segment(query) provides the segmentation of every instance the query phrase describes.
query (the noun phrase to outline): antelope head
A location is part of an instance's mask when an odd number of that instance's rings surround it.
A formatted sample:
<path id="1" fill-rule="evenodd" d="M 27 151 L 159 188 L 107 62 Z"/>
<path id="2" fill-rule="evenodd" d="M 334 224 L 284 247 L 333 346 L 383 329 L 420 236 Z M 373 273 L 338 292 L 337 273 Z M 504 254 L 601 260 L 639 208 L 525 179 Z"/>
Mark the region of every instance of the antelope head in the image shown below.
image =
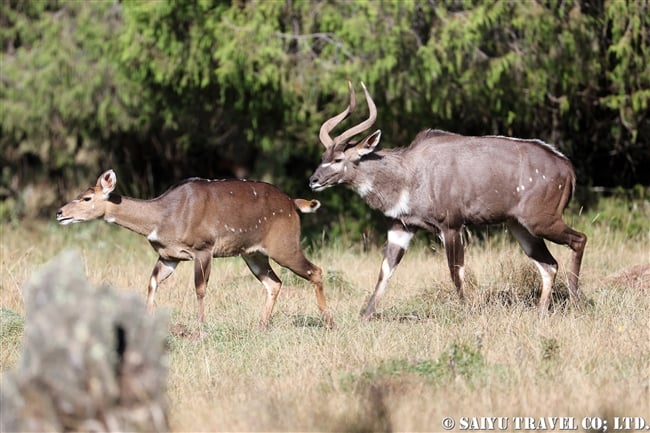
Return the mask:
<path id="1" fill-rule="evenodd" d="M 333 185 L 350 182 L 352 174 L 363 157 L 375 151 L 382 132 L 378 130 L 350 147 L 349 140 L 356 135 L 370 128 L 376 120 L 377 112 L 376 107 L 365 86 L 361 82 L 369 109 L 369 118 L 332 138 L 329 133 L 354 110 L 356 105 L 356 97 L 351 82 L 348 82 L 350 95 L 350 102 L 344 111 L 324 122 L 320 129 L 319 138 L 325 149 L 321 163 L 310 178 L 310 187 L 315 191 L 321 191 Z"/>
<path id="2" fill-rule="evenodd" d="M 58 222 L 63 225 L 79 222 L 102 218 L 104 216 L 110 193 L 115 189 L 116 183 L 116 173 L 112 170 L 108 170 L 98 178 L 96 185 L 85 190 L 70 202 L 66 204 L 57 211 L 56 217 Z"/>

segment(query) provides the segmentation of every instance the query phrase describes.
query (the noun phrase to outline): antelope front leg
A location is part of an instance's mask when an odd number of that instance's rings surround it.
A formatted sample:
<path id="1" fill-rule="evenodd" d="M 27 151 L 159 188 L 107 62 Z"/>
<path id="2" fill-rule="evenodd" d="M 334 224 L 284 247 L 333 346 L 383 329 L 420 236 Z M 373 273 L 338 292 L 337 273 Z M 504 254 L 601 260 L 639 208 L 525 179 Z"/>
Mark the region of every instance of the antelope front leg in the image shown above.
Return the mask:
<path id="1" fill-rule="evenodd" d="M 367 320 L 376 312 L 376 305 L 383 295 L 389 280 L 398 264 L 399 264 L 415 232 L 410 230 L 401 223 L 396 221 L 392 225 L 388 232 L 388 241 L 384 253 L 384 257 L 375 289 L 370 299 L 363 312 L 362 317 Z"/>
<path id="2" fill-rule="evenodd" d="M 153 313 L 155 293 L 158 287 L 161 283 L 173 273 L 178 263 L 177 261 L 173 261 L 165 260 L 159 257 L 153 269 L 147 291 L 147 313 Z"/>
<path id="3" fill-rule="evenodd" d="M 208 281 L 210 276 L 212 256 L 210 252 L 207 253 L 197 254 L 194 259 L 195 265 L 194 274 L 195 286 L 197 301 L 197 313 L 198 319 L 201 323 L 205 323 L 204 308 L 204 300 L 207 288 Z"/>
<path id="4" fill-rule="evenodd" d="M 459 230 L 455 230 L 447 229 L 443 233 L 444 244 L 450 273 L 460 299 L 464 300 L 464 293 L 463 289 L 464 281 L 464 248 Z"/>

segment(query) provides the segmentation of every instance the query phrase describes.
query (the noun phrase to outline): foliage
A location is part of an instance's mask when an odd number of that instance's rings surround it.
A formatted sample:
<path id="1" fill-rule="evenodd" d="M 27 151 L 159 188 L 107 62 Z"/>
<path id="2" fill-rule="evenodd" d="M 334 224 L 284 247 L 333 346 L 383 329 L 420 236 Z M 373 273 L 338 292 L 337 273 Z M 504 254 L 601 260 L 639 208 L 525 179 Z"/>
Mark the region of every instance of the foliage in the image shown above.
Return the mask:
<path id="1" fill-rule="evenodd" d="M 13 210 L 28 213 L 23 192 L 30 183 L 55 190 L 60 202 L 70 186 L 88 182 L 110 165 L 118 171 L 123 192 L 151 197 L 186 176 L 247 176 L 274 182 L 293 195 L 307 195 L 307 179 L 319 160 L 322 149 L 316 137 L 321 123 L 346 105 L 346 80 L 366 82 L 379 108 L 377 127 L 382 128 L 388 146 L 405 145 L 421 128 L 438 127 L 469 134 L 498 134 L 540 138 L 557 144 L 576 164 L 581 185 L 624 186 L 650 183 L 649 173 L 641 168 L 650 163 L 650 121 L 647 114 L 650 97 L 650 18 L 647 1 L 561 2 L 388 1 L 356 2 L 333 0 L 240 1 L 181 0 L 173 2 L 83 2 L 61 1 L 5 2 L 0 5 L 1 74 L 0 88 L 0 141 L 1 151 L 0 199 L 11 200 Z M 313 227 L 325 226 L 329 235 L 360 237 L 377 228 L 379 216 L 370 212 L 363 202 L 347 191 L 333 190 L 320 195 L 325 210 L 312 220 Z M 56 199 L 41 208 L 50 213 Z M 360 108 L 349 123 L 365 115 Z"/>
<path id="2" fill-rule="evenodd" d="M 13 8 L 10 3 L 2 2 L 3 15 L 0 37 L 3 46 L 0 115 L 0 144 L 3 148 L 2 161 L 10 170 L 9 174 L 3 170 L 3 187 L 15 175 L 33 180 L 34 176 L 54 178 L 74 177 L 80 166 L 95 170 L 97 165 L 96 154 L 106 142 L 117 134 L 136 130 L 139 125 L 128 113 L 128 104 L 139 104 L 132 98 L 138 93 L 132 82 L 117 72 L 117 65 L 110 56 L 113 49 L 111 35 L 119 31 L 122 26 L 117 5 L 106 2 L 95 2 L 92 7 L 80 2 L 65 3 L 59 7 L 58 2 L 18 2 Z"/>
<path id="3" fill-rule="evenodd" d="M 24 327 L 24 321 L 22 317 L 17 313 L 9 309 L 0 306 L 0 337 L 2 340 L 14 338 L 21 335 L 23 331 Z"/>
<path id="4" fill-rule="evenodd" d="M 637 185 L 636 187 L 630 190 L 617 189 L 613 191 L 608 192 L 606 196 L 600 199 L 598 205 L 590 209 L 585 214 L 585 220 L 589 221 L 592 228 L 601 227 L 615 233 L 621 233 L 629 239 L 643 239 L 650 235 L 650 190 Z"/>
<path id="5" fill-rule="evenodd" d="M 487 366 L 486 362 L 478 349 L 467 344 L 454 343 L 435 360 L 427 359 L 415 361 L 411 361 L 404 359 L 393 359 L 384 362 L 374 370 L 363 372 L 364 379 L 372 381 L 388 377 L 397 377 L 408 374 L 424 378 L 435 383 L 439 383 L 460 378 L 471 384 L 482 375 Z"/>

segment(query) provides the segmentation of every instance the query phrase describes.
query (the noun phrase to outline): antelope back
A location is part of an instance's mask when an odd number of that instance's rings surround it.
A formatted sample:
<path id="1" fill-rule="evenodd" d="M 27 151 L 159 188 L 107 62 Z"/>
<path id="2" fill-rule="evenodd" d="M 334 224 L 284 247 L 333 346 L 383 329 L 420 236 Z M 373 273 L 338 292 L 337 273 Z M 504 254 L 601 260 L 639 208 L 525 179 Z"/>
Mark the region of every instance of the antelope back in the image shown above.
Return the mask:
<path id="1" fill-rule="evenodd" d="M 163 221 L 174 221 L 182 226 L 179 236 L 185 236 L 185 243 L 214 243 L 215 256 L 227 256 L 265 248 L 278 237 L 300 239 L 300 221 L 294 201 L 275 186 L 262 182 L 235 180 L 223 180 L 215 181 L 200 179 L 191 179 L 180 185 L 158 199 L 174 203 L 170 208 L 168 219 L 163 217 Z M 172 217 L 181 214 L 181 219 Z"/>

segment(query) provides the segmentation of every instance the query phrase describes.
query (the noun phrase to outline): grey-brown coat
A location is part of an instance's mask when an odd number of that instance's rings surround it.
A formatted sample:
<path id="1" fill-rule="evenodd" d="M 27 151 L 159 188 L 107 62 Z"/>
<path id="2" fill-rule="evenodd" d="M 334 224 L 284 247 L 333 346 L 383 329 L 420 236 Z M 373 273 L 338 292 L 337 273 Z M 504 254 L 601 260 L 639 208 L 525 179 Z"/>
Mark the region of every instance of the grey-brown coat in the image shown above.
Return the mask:
<path id="1" fill-rule="evenodd" d="M 380 211 L 389 219 L 388 241 L 377 284 L 363 314 L 367 318 L 373 314 L 391 276 L 409 245 L 411 238 L 418 229 L 439 233 L 444 243 L 451 276 L 459 295 L 463 298 L 464 266 L 464 248 L 460 238 L 463 225 L 505 223 L 524 250 L 537 266 L 542 278 L 542 292 L 538 308 L 542 314 L 548 310 L 552 288 L 558 268 L 557 263 L 545 245 L 544 239 L 571 247 L 573 254 L 569 277 L 570 294 L 573 300 L 579 301 L 578 277 L 587 236 L 563 223 L 562 214 L 574 191 L 576 179 L 571 162 L 554 147 L 539 140 L 527 140 L 496 136 L 469 137 L 438 130 L 426 130 L 419 133 L 408 147 L 385 150 L 376 150 L 382 132 L 376 131 L 354 145 L 349 145 L 349 139 L 372 126 L 376 118 L 376 107 L 364 85 L 364 90 L 370 114 L 368 119 L 334 138 L 330 137 L 329 132 L 354 109 L 357 100 L 350 84 L 350 103 L 344 111 L 325 122 L 321 128 L 320 139 L 325 148 L 322 162 L 310 179 L 311 189 L 319 191 L 337 184 L 344 184 L 355 190 L 371 207 Z"/>

